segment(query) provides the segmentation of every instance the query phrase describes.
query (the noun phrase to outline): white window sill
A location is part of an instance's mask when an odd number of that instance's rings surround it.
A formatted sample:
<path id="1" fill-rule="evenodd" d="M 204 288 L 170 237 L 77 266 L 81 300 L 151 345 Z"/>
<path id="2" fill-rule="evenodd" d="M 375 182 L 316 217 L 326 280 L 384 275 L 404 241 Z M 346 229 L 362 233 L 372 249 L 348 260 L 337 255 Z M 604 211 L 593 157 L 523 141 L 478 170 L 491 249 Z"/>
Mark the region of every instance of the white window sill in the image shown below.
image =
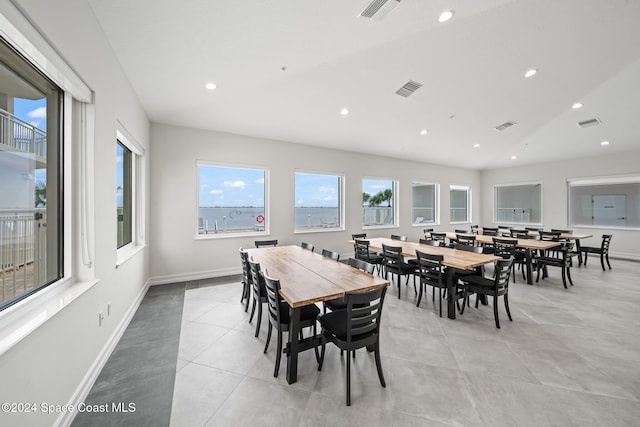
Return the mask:
<path id="1" fill-rule="evenodd" d="M 399 228 L 399 226 L 395 224 L 387 224 L 389 225 L 385 225 L 367 226 L 362 226 L 363 231 L 364 230 L 381 229 L 390 229 Z"/>
<path id="2" fill-rule="evenodd" d="M 120 266 L 136 255 L 136 254 L 144 249 L 146 245 L 143 244 L 137 245 L 130 244 L 121 248 L 117 250 L 116 264 L 116 268 Z"/>
<path id="3" fill-rule="evenodd" d="M 0 356 L 17 344 L 84 293 L 96 284 L 98 280 L 83 282 L 74 282 L 71 278 L 66 278 L 43 289 L 0 312 Z"/>
<path id="4" fill-rule="evenodd" d="M 316 233 L 337 232 L 342 232 L 346 230 L 344 228 L 332 227 L 317 227 L 319 228 L 298 229 L 294 230 L 294 234 L 303 234 Z"/>
<path id="5" fill-rule="evenodd" d="M 270 236 L 270 233 L 267 231 L 259 231 L 255 232 L 238 232 L 236 233 L 232 232 L 222 233 L 198 234 L 195 236 L 195 240 L 209 240 L 229 238 L 236 238 L 251 237 L 264 238 Z"/>

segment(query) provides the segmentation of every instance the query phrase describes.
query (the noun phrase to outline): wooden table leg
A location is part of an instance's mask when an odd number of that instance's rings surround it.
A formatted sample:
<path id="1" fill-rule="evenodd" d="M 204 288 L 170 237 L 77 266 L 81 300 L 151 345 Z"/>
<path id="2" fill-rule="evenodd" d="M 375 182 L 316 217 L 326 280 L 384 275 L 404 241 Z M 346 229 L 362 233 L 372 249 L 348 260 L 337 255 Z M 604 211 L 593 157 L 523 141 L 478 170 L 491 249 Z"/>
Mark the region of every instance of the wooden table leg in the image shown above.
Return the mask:
<path id="1" fill-rule="evenodd" d="M 290 308 L 290 322 L 288 336 L 288 343 L 287 366 L 286 377 L 288 384 L 296 383 L 297 379 L 297 371 L 299 347 L 300 319 L 300 308 Z"/>
<path id="2" fill-rule="evenodd" d="M 526 280 L 528 285 L 533 285 L 533 281 L 532 279 L 533 275 L 532 270 L 532 249 L 530 248 L 526 248 L 525 251 L 526 276 Z"/>

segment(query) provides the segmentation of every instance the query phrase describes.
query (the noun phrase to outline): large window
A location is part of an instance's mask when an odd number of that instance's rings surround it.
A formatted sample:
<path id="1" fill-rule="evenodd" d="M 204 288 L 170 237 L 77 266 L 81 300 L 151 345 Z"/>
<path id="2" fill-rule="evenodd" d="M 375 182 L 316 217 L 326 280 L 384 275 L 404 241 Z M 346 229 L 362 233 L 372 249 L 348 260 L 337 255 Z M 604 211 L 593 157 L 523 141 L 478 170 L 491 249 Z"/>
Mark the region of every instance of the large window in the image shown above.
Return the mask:
<path id="1" fill-rule="evenodd" d="M 266 170 L 246 167 L 232 167 L 198 162 L 198 214 L 196 230 L 199 237 L 234 235 L 241 233 L 248 234 L 267 234 L 269 217 L 266 207 L 268 174 Z"/>
<path id="2" fill-rule="evenodd" d="M 619 177 L 568 180 L 569 202 L 569 224 L 573 226 L 588 226 L 603 227 L 640 228 L 640 176 Z"/>
<path id="3" fill-rule="evenodd" d="M 501 185 L 495 186 L 495 201 L 494 222 L 498 223 L 519 224 L 542 224 L 542 185 L 538 183 L 531 184 Z"/>
<path id="4" fill-rule="evenodd" d="M 412 212 L 413 224 L 434 224 L 438 223 L 438 213 L 437 204 L 438 188 L 437 184 L 420 182 L 412 182 Z"/>
<path id="5" fill-rule="evenodd" d="M 132 151 L 128 148 L 119 140 L 117 140 L 116 149 L 116 187 L 117 241 L 117 248 L 120 248 L 132 242 L 132 221 L 133 217 L 132 206 Z"/>
<path id="6" fill-rule="evenodd" d="M 364 227 L 371 227 L 397 225 L 396 218 L 397 218 L 396 211 L 396 194 L 397 182 L 393 180 L 387 179 L 364 178 L 362 181 L 363 223 Z"/>
<path id="7" fill-rule="evenodd" d="M 300 172 L 295 172 L 295 232 L 337 229 L 343 229 L 342 197 L 343 177 L 338 175 Z"/>
<path id="8" fill-rule="evenodd" d="M 63 222 L 61 133 L 63 92 L 22 57 L 0 39 L 0 137 L 0 310 L 31 294 L 62 277 L 62 256 L 63 250 L 62 227 Z"/>
<path id="9" fill-rule="evenodd" d="M 471 195 L 470 188 L 466 186 L 458 186 L 452 185 L 450 188 L 450 223 L 456 223 L 471 222 L 471 212 L 470 205 Z"/>

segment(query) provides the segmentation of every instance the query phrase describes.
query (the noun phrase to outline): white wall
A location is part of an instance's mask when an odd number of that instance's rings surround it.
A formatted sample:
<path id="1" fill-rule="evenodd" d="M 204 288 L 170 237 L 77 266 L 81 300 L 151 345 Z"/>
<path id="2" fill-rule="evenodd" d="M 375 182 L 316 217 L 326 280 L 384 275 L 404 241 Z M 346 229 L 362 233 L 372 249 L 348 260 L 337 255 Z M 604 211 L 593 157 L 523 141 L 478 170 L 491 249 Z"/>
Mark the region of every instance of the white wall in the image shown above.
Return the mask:
<path id="1" fill-rule="evenodd" d="M 280 244 L 298 244 L 302 241 L 310 241 L 319 250 L 325 248 L 337 251 L 346 256 L 353 253 L 353 247 L 347 243 L 353 233 L 362 232 L 362 178 L 366 176 L 398 179 L 400 183 L 399 197 L 400 227 L 365 231 L 372 237 L 404 234 L 414 241 L 423 236 L 422 227 L 411 227 L 411 184 L 413 180 L 439 183 L 441 187 L 441 211 L 444 217 L 438 229 L 449 230 L 449 184 L 470 185 L 473 191 L 480 188 L 480 173 L 475 171 L 320 148 L 225 133 L 197 130 L 153 123 L 151 127 L 151 137 L 153 148 L 151 163 L 151 178 L 153 189 L 151 197 L 150 266 L 153 283 L 158 283 L 240 273 L 238 247 L 254 247 L 253 241 L 264 237 L 236 237 L 206 240 L 195 240 L 197 213 L 197 160 L 264 166 L 270 170 L 271 237 L 279 240 Z M 294 234 L 294 195 L 293 176 L 296 169 L 344 173 L 346 177 L 346 231 Z M 475 219 L 480 211 L 480 198 L 474 195 L 472 200 Z"/>
<path id="2" fill-rule="evenodd" d="M 568 212 L 567 178 L 616 176 L 633 174 L 640 175 L 640 151 L 616 154 L 604 154 L 598 157 L 580 158 L 549 163 L 483 171 L 482 176 L 482 217 L 487 225 L 493 221 L 494 191 L 494 185 L 533 182 L 542 182 L 542 219 L 545 229 L 556 228 L 567 228 Z M 582 245 L 600 246 L 602 234 L 613 234 L 609 255 L 640 260 L 640 250 L 637 243 L 640 236 L 640 230 L 629 230 L 579 227 L 571 226 L 575 233 L 584 234 L 592 234 L 594 238 L 582 240 Z"/>
<path id="3" fill-rule="evenodd" d="M 93 182 L 90 227 L 93 257 L 92 276 L 99 281 L 92 287 L 0 357 L 0 402 L 33 402 L 66 405 L 85 383 L 91 368 L 115 334 L 148 282 L 148 252 L 145 248 L 116 269 L 116 222 L 115 207 L 116 157 L 115 142 L 117 125 L 119 121 L 147 152 L 143 165 L 147 189 L 149 184 L 149 121 L 141 107 L 86 0 L 18 0 L 19 4 L 60 53 L 95 92 L 95 133 L 89 137 L 93 146 L 94 159 L 87 167 Z M 33 414 L 0 414 L 0 425 L 23 426 L 52 426 L 60 415 L 56 413 L 48 415 L 40 412 Z M 80 258 L 78 240 L 78 220 L 71 224 L 74 240 L 72 257 L 77 264 Z M 107 302 L 111 302 L 111 315 L 98 328 L 98 311 L 106 311 Z M 71 196 L 76 208 L 78 195 L 74 187 Z M 76 161 L 71 167 L 77 179 L 78 165 Z M 148 195 L 144 204 L 148 206 Z M 72 151 L 76 155 L 76 147 Z"/>

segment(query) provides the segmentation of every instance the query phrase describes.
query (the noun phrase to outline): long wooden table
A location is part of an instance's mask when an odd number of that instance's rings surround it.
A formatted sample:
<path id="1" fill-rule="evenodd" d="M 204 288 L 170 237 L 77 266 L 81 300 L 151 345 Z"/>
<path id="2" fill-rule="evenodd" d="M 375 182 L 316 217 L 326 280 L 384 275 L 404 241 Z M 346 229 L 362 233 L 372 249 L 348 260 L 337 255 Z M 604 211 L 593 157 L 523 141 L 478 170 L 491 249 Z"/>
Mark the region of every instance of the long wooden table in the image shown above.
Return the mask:
<path id="1" fill-rule="evenodd" d="M 402 248 L 402 256 L 416 257 L 416 250 L 429 254 L 442 255 L 443 259 L 442 264 L 450 268 L 447 269 L 447 313 L 449 319 L 456 319 L 456 284 L 454 278 L 455 269 L 471 270 L 486 264 L 494 262 L 501 258 L 493 255 L 465 251 L 444 247 L 439 247 L 412 242 L 406 242 L 384 238 L 369 238 L 369 247 L 378 250 L 382 250 L 382 244 Z"/>
<path id="2" fill-rule="evenodd" d="M 287 368 L 286 377 L 289 384 L 296 383 L 297 376 L 298 353 L 316 346 L 319 342 L 318 337 L 312 337 L 299 340 L 300 324 L 300 308 L 308 305 L 341 297 L 347 292 L 370 290 L 390 284 L 387 280 L 367 273 L 308 250 L 304 250 L 299 246 L 279 246 L 273 247 L 247 250 L 249 257 L 260 264 L 262 272 L 275 279 L 279 279 L 281 287 L 280 294 L 291 308 L 287 350 Z"/>

